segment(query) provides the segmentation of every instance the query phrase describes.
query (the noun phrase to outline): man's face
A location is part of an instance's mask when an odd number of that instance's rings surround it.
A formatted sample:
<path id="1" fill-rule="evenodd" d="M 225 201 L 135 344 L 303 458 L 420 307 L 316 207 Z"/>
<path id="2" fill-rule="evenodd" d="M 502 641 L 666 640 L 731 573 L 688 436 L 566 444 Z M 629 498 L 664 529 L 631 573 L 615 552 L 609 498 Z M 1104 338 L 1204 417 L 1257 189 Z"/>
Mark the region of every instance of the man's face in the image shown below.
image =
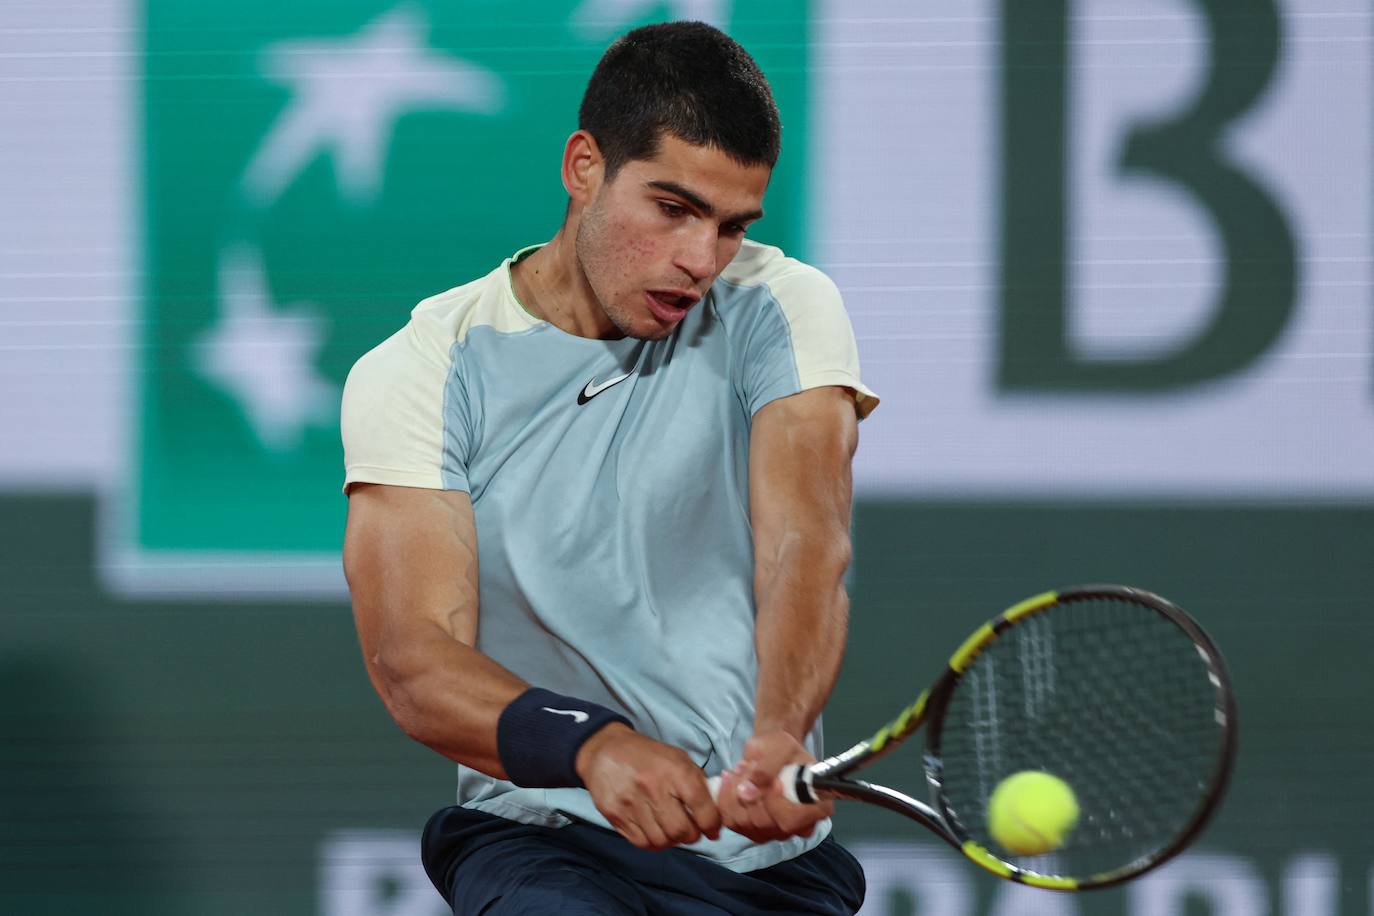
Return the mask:
<path id="1" fill-rule="evenodd" d="M 766 165 L 742 165 L 718 149 L 693 145 L 665 134 L 654 159 L 628 161 L 609 183 L 603 183 L 580 217 L 575 243 L 577 257 L 589 284 L 613 324 L 628 337 L 657 340 L 667 336 L 739 251 L 747 225 L 762 216 L 761 203 L 772 170 Z"/>

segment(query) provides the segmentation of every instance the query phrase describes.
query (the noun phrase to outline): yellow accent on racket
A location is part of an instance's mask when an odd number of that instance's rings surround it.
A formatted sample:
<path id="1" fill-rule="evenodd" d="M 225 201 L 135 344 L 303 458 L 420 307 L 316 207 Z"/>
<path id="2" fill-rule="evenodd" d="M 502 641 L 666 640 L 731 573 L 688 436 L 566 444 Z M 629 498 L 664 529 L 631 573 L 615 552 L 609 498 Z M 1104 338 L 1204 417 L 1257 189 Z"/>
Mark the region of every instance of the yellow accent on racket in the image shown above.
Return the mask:
<path id="1" fill-rule="evenodd" d="M 974 632 L 956 651 L 952 656 L 948 666 L 957 673 L 962 673 L 970 662 L 994 637 L 994 630 L 991 623 L 987 623 Z"/>
<path id="2" fill-rule="evenodd" d="M 1004 612 L 1002 617 L 1010 623 L 1029 614 L 1042 609 L 1058 600 L 1060 594 L 1056 591 L 1047 591 L 1018 603 Z"/>
<path id="3" fill-rule="evenodd" d="M 1079 886 L 1080 882 L 1074 878 L 1042 875 L 1024 873 L 1018 876 L 1021 883 L 1040 888 L 1055 890 L 1076 890 Z"/>
<path id="4" fill-rule="evenodd" d="M 966 840 L 962 845 L 962 849 L 966 856 L 984 868 L 1002 877 L 1011 877 L 1013 873 L 1012 868 L 995 856 L 982 846 L 972 840 Z"/>

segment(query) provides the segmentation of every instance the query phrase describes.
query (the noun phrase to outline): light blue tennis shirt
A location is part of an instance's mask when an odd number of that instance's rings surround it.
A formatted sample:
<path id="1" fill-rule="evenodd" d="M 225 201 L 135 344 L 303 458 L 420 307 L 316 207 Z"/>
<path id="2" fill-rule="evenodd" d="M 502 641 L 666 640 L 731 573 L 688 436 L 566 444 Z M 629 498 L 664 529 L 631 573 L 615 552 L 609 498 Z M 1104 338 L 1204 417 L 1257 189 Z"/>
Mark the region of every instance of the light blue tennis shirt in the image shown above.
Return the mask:
<path id="1" fill-rule="evenodd" d="M 529 314 L 514 297 L 509 265 L 535 249 L 525 249 L 485 277 L 419 303 L 405 327 L 359 360 L 347 379 L 342 413 L 347 481 L 469 491 L 480 552 L 478 649 L 531 684 L 605 705 L 626 715 L 641 733 L 682 749 L 711 776 L 736 763 L 752 730 L 757 667 L 754 649 L 753 551 L 748 492 L 750 430 L 753 413 L 775 399 L 823 385 L 850 390 L 862 417 L 878 400 L 861 382 L 854 336 L 837 289 L 825 275 L 769 246 L 746 241 L 736 258 L 667 338 L 600 340 L 575 336 Z M 558 827 L 578 820 L 610 827 L 584 789 L 524 789 L 460 765 L 457 803 L 517 821 Z M 762 868 L 801 854 L 829 834 L 827 821 L 810 838 L 758 844 L 728 831 L 689 848 L 739 872 Z M 805 742 L 812 754 L 822 755 L 819 721 Z"/>

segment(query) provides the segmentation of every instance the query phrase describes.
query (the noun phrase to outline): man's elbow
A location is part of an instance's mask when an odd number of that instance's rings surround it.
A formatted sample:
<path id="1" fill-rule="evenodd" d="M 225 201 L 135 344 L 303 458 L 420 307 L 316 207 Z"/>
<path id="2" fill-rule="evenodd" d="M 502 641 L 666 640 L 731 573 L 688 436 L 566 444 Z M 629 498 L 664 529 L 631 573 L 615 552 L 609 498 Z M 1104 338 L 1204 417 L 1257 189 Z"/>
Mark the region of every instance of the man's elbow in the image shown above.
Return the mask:
<path id="1" fill-rule="evenodd" d="M 395 645 L 382 645 L 374 650 L 367 659 L 367 668 L 375 689 L 392 719 L 406 735 L 417 741 L 427 744 L 432 730 L 419 698 L 423 695 L 422 684 L 425 678 L 423 669 L 416 665 L 413 651 Z"/>
<path id="2" fill-rule="evenodd" d="M 852 542 L 848 531 L 844 530 L 833 536 L 831 540 L 831 560 L 841 579 L 847 571 L 852 561 Z"/>
<path id="3" fill-rule="evenodd" d="M 780 573 L 790 578 L 801 577 L 816 582 L 831 580 L 841 583 L 852 559 L 852 544 L 847 530 L 819 527 L 812 529 L 798 529 L 779 541 L 779 547 L 771 561 L 760 564 L 760 570 L 765 580 L 771 580 Z"/>
<path id="4" fill-rule="evenodd" d="M 841 577 L 847 570 L 852 558 L 852 543 L 847 529 L 830 528 L 813 532 L 803 538 L 800 561 L 813 568 Z"/>

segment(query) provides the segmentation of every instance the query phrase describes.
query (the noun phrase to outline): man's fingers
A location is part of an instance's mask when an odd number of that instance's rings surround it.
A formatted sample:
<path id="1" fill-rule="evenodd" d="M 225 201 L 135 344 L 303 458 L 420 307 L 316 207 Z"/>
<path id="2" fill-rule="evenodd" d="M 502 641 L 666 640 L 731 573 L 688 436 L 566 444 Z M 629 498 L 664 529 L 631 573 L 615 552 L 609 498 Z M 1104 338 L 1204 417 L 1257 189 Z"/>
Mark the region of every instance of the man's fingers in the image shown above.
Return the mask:
<path id="1" fill-rule="evenodd" d="M 704 832 L 716 840 L 721 825 L 719 816 L 707 795 L 705 800 L 707 807 L 700 817 L 709 829 L 703 828 L 685 802 L 673 795 L 667 795 L 654 803 L 642 796 L 629 803 L 623 815 L 608 819 L 614 828 L 636 847 L 658 850 L 696 842 Z"/>
<path id="2" fill-rule="evenodd" d="M 742 761 L 733 768 L 721 774 L 721 783 L 717 801 L 727 798 L 747 805 L 755 802 L 763 796 L 764 792 L 754 780 L 754 767 L 747 761 Z"/>
<path id="3" fill-rule="evenodd" d="M 700 838 L 700 832 L 681 799 L 678 795 L 671 793 L 655 801 L 654 809 L 655 815 L 670 845 L 684 845 L 694 842 Z"/>
<path id="4" fill-rule="evenodd" d="M 821 802 L 814 804 L 795 804 L 781 797 L 769 799 L 766 803 L 776 823 L 789 835 L 810 836 L 818 822 L 831 815 L 833 808 L 833 802 Z"/>
<path id="5" fill-rule="evenodd" d="M 624 838 L 635 846 L 641 848 L 648 848 L 649 843 L 644 833 L 632 819 L 622 816 L 608 818 L 611 824 Z"/>
<path id="6" fill-rule="evenodd" d="M 766 796 L 772 793 L 775 787 L 775 772 L 764 764 L 755 764 L 748 771 L 741 787 L 741 795 L 751 801 L 757 798 Z"/>
<path id="7" fill-rule="evenodd" d="M 767 784 L 757 781 L 756 777 L 757 769 L 749 773 L 746 777 L 741 779 L 737 787 L 736 796 L 739 800 L 747 805 L 755 804 L 763 795 Z"/>
<path id="8" fill-rule="evenodd" d="M 723 773 L 718 796 L 718 806 L 724 825 L 752 840 L 763 841 L 761 837 L 755 836 L 755 828 L 750 810 L 739 798 L 739 786 L 747 781 L 741 779 L 737 772 L 732 770 Z"/>
<path id="9" fill-rule="evenodd" d="M 814 832 L 815 824 L 830 814 L 834 804 L 828 802 L 805 805 L 788 801 L 781 773 L 787 767 L 789 778 L 795 778 L 793 767 L 814 760 L 793 736 L 777 731 L 755 735 L 746 743 L 743 756 L 735 767 L 723 774 L 719 795 L 720 810 L 726 826 L 758 842 L 796 836 L 811 836 Z"/>
<path id="10" fill-rule="evenodd" d="M 770 805 L 764 802 L 741 805 L 742 827 L 735 827 L 736 830 L 757 841 L 765 841 L 783 838 L 786 834 L 775 817 Z M 745 781 L 744 786 L 751 785 Z"/>
<path id="11" fill-rule="evenodd" d="M 803 805 L 790 802 L 780 795 L 761 797 L 749 804 L 739 799 L 750 783 L 732 773 L 723 777 L 720 809 L 726 825 L 757 843 L 795 836 L 811 836 L 814 832 L 815 824 L 830 814 L 834 803 L 827 802 L 811 805 Z"/>
<path id="12" fill-rule="evenodd" d="M 765 794 L 775 789 L 776 775 L 784 765 L 794 761 L 802 746 L 788 735 L 771 734 L 766 736 L 755 736 L 746 741 L 742 762 L 744 776 Z"/>
<path id="13" fill-rule="evenodd" d="M 634 843 L 644 849 L 668 849 L 672 844 L 654 814 L 653 806 L 643 798 L 638 798 L 633 805 L 633 817 L 644 837 L 644 843 Z"/>
<path id="14" fill-rule="evenodd" d="M 715 839 L 723 823 L 707 788 L 706 780 L 697 764 L 683 751 L 626 729 L 617 731 L 607 728 L 612 733 L 590 752 L 579 770 L 596 806 L 625 838 L 640 848 L 659 849 L 698 841 L 704 831 Z"/>
<path id="15" fill-rule="evenodd" d="M 799 810 L 797 806 L 782 800 L 777 807 L 784 809 L 773 811 L 775 821 L 790 835 L 809 837 L 814 831 L 815 824 L 821 819 L 813 811 Z"/>
<path id="16" fill-rule="evenodd" d="M 718 840 L 723 823 L 719 810 L 713 805 L 703 811 L 684 803 L 683 807 L 701 835 L 713 840 Z"/>
<path id="17" fill-rule="evenodd" d="M 684 780 L 685 784 L 678 787 L 679 798 L 683 807 L 699 832 L 713 839 L 717 839 L 722 825 L 721 813 L 716 802 L 712 800 L 706 780 L 698 771 L 691 779 Z"/>

